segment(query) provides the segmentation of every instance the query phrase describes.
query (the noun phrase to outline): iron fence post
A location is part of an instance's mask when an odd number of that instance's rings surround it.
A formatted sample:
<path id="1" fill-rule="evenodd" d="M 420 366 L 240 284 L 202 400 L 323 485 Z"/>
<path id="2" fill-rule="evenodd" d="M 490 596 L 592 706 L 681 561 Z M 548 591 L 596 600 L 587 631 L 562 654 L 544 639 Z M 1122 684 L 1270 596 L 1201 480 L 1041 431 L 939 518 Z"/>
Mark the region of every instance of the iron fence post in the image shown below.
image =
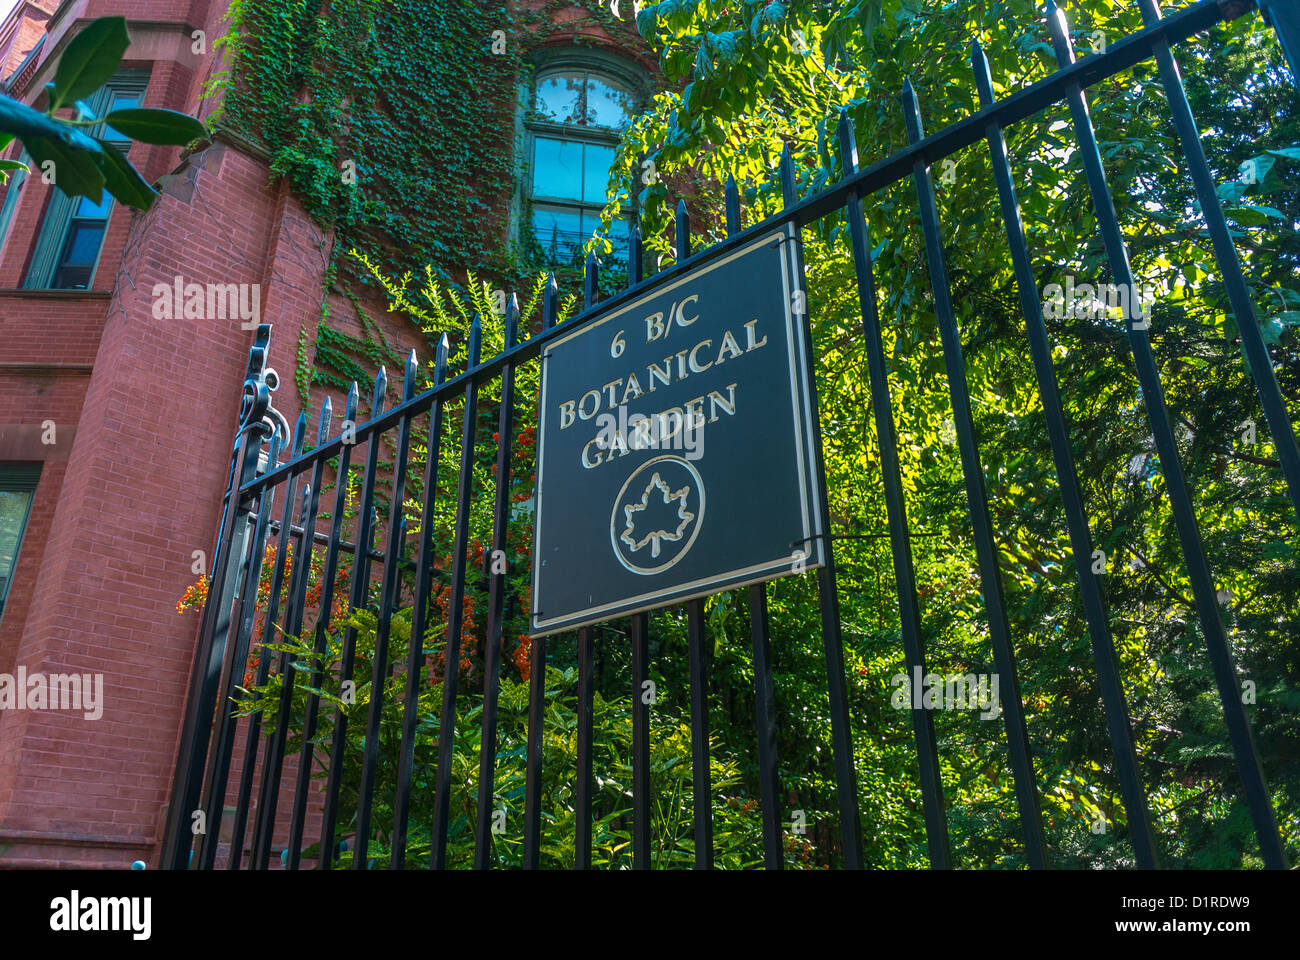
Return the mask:
<path id="1" fill-rule="evenodd" d="M 211 586 L 204 607 L 195 652 L 160 862 L 162 868 L 189 869 L 193 834 L 193 815 L 200 801 L 219 684 L 224 662 L 234 600 L 250 530 L 251 497 L 240 495 L 239 489 L 258 475 L 263 440 L 273 433 L 266 421 L 272 416 L 271 392 L 278 388 L 278 376 L 267 365 L 271 324 L 259 324 L 250 353 L 231 467 L 213 563 Z M 231 563 L 231 557 L 239 557 L 241 562 Z"/>

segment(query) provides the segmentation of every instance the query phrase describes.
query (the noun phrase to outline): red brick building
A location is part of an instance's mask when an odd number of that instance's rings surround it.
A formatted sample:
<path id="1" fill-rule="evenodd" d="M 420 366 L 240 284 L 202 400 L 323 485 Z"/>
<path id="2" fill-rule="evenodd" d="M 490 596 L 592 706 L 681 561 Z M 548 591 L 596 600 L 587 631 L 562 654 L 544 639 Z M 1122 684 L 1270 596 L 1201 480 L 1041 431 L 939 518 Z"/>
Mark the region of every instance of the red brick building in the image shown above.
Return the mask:
<path id="1" fill-rule="evenodd" d="M 242 323 L 157 318 L 155 284 L 246 284 L 259 290 L 260 319 L 274 324 L 271 362 L 290 383 L 296 343 L 316 341 L 332 236 L 309 216 L 284 180 L 272 178 L 264 151 L 218 126 L 210 140 L 184 156 L 180 148 L 132 144 L 129 157 L 149 182 L 162 179 L 160 200 L 143 215 L 113 202 L 66 198 L 35 170 L 0 189 L 0 674 L 103 674 L 103 713 L 95 720 L 65 709 L 0 709 L 0 866 L 125 867 L 135 860 L 157 861 L 192 660 L 197 617 L 177 612 L 177 601 L 194 579 L 195 551 L 212 551 L 252 330 Z M 68 42 L 91 19 L 115 14 L 127 17 L 132 43 L 114 80 L 92 98 L 98 110 L 133 104 L 171 108 L 207 119 L 219 105 L 203 99 L 204 83 L 223 66 L 209 43 L 225 31 L 223 0 L 20 0 L 0 26 L 0 92 L 37 107 Z M 517 196 L 496 198 L 512 237 L 528 215 L 554 246 L 588 230 L 594 200 L 545 175 L 543 167 L 580 151 L 586 164 L 607 163 L 612 151 L 609 130 L 564 135 L 570 116 L 554 116 L 556 123 L 519 137 L 521 180 Z M 645 67 L 571 44 L 575 34 L 607 39 L 604 29 L 578 7 L 557 10 L 535 73 L 535 98 L 565 89 L 632 91 Z M 345 332 L 358 322 L 347 298 L 330 295 L 329 321 Z M 391 316 L 389 334 L 397 343 L 422 346 L 422 336 L 404 320 Z M 276 405 L 293 422 L 300 400 L 291 387 L 276 394 Z"/>

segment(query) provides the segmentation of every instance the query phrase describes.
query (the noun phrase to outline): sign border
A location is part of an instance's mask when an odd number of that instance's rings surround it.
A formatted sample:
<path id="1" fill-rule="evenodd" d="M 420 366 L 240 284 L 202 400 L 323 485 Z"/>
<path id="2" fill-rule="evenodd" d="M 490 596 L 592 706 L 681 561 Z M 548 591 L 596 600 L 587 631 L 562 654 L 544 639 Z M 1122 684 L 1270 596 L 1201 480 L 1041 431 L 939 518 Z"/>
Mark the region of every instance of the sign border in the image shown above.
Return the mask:
<path id="1" fill-rule="evenodd" d="M 546 359 L 558 346 L 577 337 L 589 334 L 608 322 L 641 308 L 645 303 L 764 246 L 781 245 L 784 332 L 787 338 L 796 454 L 798 462 L 803 529 L 804 567 L 810 570 L 826 566 L 826 540 L 823 525 L 825 495 L 817 467 L 818 426 L 813 397 L 809 336 L 805 321 L 793 311 L 796 292 L 807 316 L 807 297 L 798 255 L 799 236 L 795 225 L 786 223 L 727 254 L 674 279 L 671 283 L 648 289 L 640 296 L 609 314 L 593 319 L 548 343 L 543 350 L 538 425 L 538 452 L 533 529 L 532 599 L 535 606 L 539 598 L 541 532 L 543 519 L 544 440 L 548 413 Z M 547 636 L 777 578 L 789 570 L 795 559 L 793 545 L 791 557 L 763 562 L 683 584 L 678 584 L 548 619 L 541 618 L 545 611 L 529 610 L 530 637 Z"/>

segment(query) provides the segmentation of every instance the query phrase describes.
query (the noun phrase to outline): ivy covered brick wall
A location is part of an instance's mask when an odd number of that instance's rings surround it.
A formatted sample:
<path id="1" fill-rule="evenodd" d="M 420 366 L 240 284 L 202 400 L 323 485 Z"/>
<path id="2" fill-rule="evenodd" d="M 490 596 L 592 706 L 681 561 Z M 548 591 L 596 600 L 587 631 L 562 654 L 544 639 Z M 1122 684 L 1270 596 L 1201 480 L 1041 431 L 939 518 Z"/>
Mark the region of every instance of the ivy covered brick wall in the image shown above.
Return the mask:
<path id="1" fill-rule="evenodd" d="M 265 149 L 273 175 L 286 177 L 310 214 L 333 234 L 329 265 L 321 294 L 321 319 L 315 338 L 305 334 L 297 346 L 295 381 L 305 404 L 316 384 L 342 392 L 355 379 L 364 382 L 381 363 L 401 363 L 412 345 L 425 356 L 424 336 L 387 310 L 389 303 L 352 250 L 379 266 L 388 276 L 425 278 L 426 265 L 441 285 L 464 285 L 471 274 L 506 289 L 525 288 L 544 265 L 530 260 L 526 244 L 511 241 L 510 223 L 521 169 L 518 116 L 530 69 L 529 52 L 548 44 L 592 45 L 653 66 L 628 9 L 615 18 L 606 0 L 341 0 L 324 5 L 297 0 L 232 0 L 229 33 L 221 40 L 230 68 L 218 81 L 226 88 L 220 122 L 227 130 Z M 561 286 L 577 278 L 560 276 Z"/>

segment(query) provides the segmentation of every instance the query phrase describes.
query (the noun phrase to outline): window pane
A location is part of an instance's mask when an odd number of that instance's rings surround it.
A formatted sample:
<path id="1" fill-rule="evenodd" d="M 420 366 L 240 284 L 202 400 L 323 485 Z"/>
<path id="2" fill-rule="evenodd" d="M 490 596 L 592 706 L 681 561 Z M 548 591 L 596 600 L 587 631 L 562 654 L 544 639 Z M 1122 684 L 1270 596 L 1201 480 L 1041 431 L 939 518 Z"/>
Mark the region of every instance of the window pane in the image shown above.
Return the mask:
<path id="1" fill-rule="evenodd" d="M 107 217 L 111 196 L 106 189 L 102 194 L 100 203 L 96 204 L 88 197 L 79 197 L 73 216 L 87 219 Z"/>
<path id="2" fill-rule="evenodd" d="M 533 195 L 569 199 L 581 199 L 582 144 L 540 137 L 535 140 L 533 183 Z"/>
<path id="3" fill-rule="evenodd" d="M 601 203 L 605 201 L 610 169 L 613 162 L 615 151 L 614 147 L 588 144 L 585 148 L 585 164 L 583 200 L 590 203 Z"/>
<path id="4" fill-rule="evenodd" d="M 12 574 L 13 567 L 20 543 L 29 503 L 33 494 L 28 490 L 0 490 L 0 600 L 3 600 L 6 584 Z"/>
<path id="5" fill-rule="evenodd" d="M 559 263 L 568 263 L 581 256 L 581 250 L 585 235 L 583 231 L 582 216 L 578 211 L 543 207 L 534 207 L 533 224 L 535 236 L 549 260 Z"/>
<path id="6" fill-rule="evenodd" d="M 559 123 L 582 122 L 581 98 L 584 80 L 584 74 L 580 72 L 563 72 L 548 74 L 537 81 L 536 110 L 540 118 Z"/>
<path id="7" fill-rule="evenodd" d="M 26 179 L 26 173 L 19 171 L 11 172 L 3 204 L 0 204 L 0 248 L 2 248 L 14 215 L 18 199 Z M 30 157 L 25 150 L 19 159 L 26 163 L 32 162 Z"/>
<path id="8" fill-rule="evenodd" d="M 608 237 L 613 245 L 613 253 L 616 258 L 625 259 L 626 255 L 629 229 L 628 222 L 624 219 L 620 218 L 613 221 Z"/>
<path id="9" fill-rule="evenodd" d="M 630 91 L 620 85 L 592 75 L 588 82 L 586 123 L 618 129 L 625 126 L 631 118 L 632 97 Z"/>
<path id="10" fill-rule="evenodd" d="M 139 106 L 140 98 L 138 94 L 115 94 L 110 105 L 109 112 L 121 109 L 132 109 Z M 101 138 L 109 140 L 128 140 L 128 137 L 106 124 Z"/>
<path id="11" fill-rule="evenodd" d="M 50 287 L 54 289 L 88 289 L 93 279 L 93 268 L 99 252 L 106 225 L 105 221 L 74 221 L 70 225 L 63 253 L 56 265 Z"/>
<path id="12" fill-rule="evenodd" d="M 62 264 L 92 264 L 97 257 L 104 231 L 104 223 L 83 223 L 74 221 L 70 227 L 68 243 L 62 260 Z"/>

